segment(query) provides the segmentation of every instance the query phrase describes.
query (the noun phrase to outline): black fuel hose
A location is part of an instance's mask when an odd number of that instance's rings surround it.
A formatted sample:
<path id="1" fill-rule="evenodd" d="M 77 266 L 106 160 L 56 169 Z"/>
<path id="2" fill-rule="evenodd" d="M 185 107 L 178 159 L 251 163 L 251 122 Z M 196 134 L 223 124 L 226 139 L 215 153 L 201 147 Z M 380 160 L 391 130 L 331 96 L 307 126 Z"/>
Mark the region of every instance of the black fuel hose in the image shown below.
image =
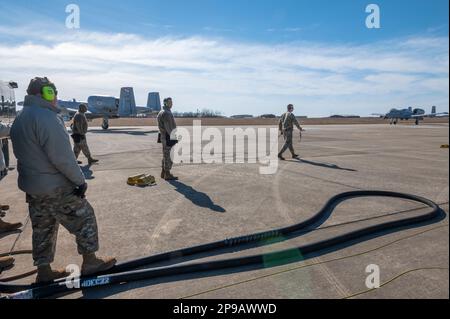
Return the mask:
<path id="1" fill-rule="evenodd" d="M 300 261 L 298 256 L 303 256 L 331 247 L 385 231 L 398 229 L 436 219 L 441 215 L 441 210 L 437 204 L 426 198 L 408 194 L 385 191 L 368 191 L 362 190 L 342 193 L 335 196 L 328 201 L 320 211 L 310 218 L 300 223 L 286 227 L 244 236 L 237 237 L 207 244 L 191 247 L 137 259 L 118 264 L 106 274 L 79 278 L 79 289 L 84 289 L 95 287 L 169 276 L 202 272 L 253 265 L 265 265 L 275 260 L 277 265 Z M 359 197 L 388 197 L 408 200 L 422 203 L 433 210 L 424 214 L 370 226 L 333 237 L 294 248 L 278 251 L 271 253 L 215 261 L 137 270 L 135 269 L 164 261 L 168 261 L 201 253 L 211 252 L 217 250 L 290 235 L 299 231 L 311 231 L 324 223 L 338 204 L 346 200 Z M 56 294 L 75 291 L 77 288 L 67 288 L 65 279 L 47 284 L 18 285 L 12 284 L 0 284 L 0 293 L 11 293 L 5 298 L 43 298 L 52 296 Z"/>

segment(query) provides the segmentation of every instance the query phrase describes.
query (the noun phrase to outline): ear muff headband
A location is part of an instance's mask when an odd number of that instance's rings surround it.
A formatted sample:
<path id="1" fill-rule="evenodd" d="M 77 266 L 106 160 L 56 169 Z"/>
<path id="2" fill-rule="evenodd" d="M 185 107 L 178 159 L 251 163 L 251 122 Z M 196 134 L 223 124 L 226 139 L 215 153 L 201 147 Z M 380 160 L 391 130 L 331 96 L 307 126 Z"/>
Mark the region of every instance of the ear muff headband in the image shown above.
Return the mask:
<path id="1" fill-rule="evenodd" d="M 50 86 L 44 86 L 42 89 L 42 98 L 47 101 L 51 102 L 55 100 L 56 94 L 56 92 L 54 88 Z"/>

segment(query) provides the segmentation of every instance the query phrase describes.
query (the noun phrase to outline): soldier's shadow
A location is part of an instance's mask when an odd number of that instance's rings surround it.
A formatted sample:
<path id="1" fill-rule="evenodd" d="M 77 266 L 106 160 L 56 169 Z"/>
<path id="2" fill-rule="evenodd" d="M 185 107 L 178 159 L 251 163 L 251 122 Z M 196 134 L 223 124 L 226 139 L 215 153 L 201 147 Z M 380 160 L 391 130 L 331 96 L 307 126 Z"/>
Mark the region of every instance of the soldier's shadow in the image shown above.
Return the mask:
<path id="1" fill-rule="evenodd" d="M 2 233 L 0 233 L 0 239 L 2 239 L 8 236 L 10 236 L 16 234 L 21 234 L 22 232 L 21 228 L 16 230 Z"/>
<path id="2" fill-rule="evenodd" d="M 206 193 L 200 192 L 189 186 L 179 181 L 170 181 L 169 183 L 174 186 L 176 191 L 183 195 L 194 204 L 200 207 L 208 208 L 216 212 L 225 213 L 226 211 L 224 208 L 214 203 L 210 197 Z"/>
<path id="3" fill-rule="evenodd" d="M 299 159 L 294 160 L 295 162 L 308 164 L 311 165 L 316 166 L 333 169 L 348 171 L 352 172 L 356 172 L 357 170 L 349 168 L 344 168 L 339 166 L 335 164 L 326 163 L 320 162 L 316 162 L 299 158 Z"/>
<path id="4" fill-rule="evenodd" d="M 128 128 L 124 129 L 118 128 L 112 128 L 107 130 L 99 129 L 93 129 L 89 130 L 90 133 L 111 134 L 125 134 L 137 136 L 146 136 L 152 134 L 154 134 L 160 132 L 156 130 L 142 131 L 137 130 L 139 129 L 133 128 Z"/>

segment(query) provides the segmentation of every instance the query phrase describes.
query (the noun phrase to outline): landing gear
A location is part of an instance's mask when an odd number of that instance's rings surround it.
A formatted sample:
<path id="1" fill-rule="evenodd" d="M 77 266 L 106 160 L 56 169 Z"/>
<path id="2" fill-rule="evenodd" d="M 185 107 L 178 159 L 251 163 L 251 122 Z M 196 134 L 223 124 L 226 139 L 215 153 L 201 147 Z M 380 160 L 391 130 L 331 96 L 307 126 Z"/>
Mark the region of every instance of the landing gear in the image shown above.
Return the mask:
<path id="1" fill-rule="evenodd" d="M 103 118 L 102 129 L 107 130 L 109 127 L 109 119 L 107 118 Z"/>
<path id="2" fill-rule="evenodd" d="M 390 125 L 397 125 L 398 121 L 398 119 L 393 119 L 390 121 Z"/>
<path id="3" fill-rule="evenodd" d="M 419 125 L 419 121 L 418 117 L 415 121 L 415 125 L 418 126 Z"/>

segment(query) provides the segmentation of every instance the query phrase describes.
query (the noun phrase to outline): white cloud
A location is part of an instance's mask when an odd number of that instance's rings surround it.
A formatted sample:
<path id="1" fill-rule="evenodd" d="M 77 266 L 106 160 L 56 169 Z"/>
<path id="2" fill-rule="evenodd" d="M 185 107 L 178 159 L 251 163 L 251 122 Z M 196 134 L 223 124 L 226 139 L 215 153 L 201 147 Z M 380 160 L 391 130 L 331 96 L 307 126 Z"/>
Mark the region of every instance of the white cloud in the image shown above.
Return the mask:
<path id="1" fill-rule="evenodd" d="M 47 75 L 56 82 L 62 97 L 83 99 L 92 94 L 118 95 L 121 86 L 134 86 L 138 101 L 143 105 L 148 91 L 159 90 L 162 94 L 174 97 L 179 110 L 186 111 L 204 107 L 220 110 L 229 115 L 236 113 L 279 113 L 289 101 L 301 105 L 303 113 L 311 115 L 329 115 L 329 112 L 368 114 L 385 110 L 393 106 L 434 104 L 431 100 L 441 102 L 440 109 L 448 109 L 448 38 L 435 38 L 413 37 L 394 42 L 381 42 L 370 45 L 332 45 L 302 42 L 274 45 L 238 42 L 200 37 L 181 38 L 177 37 L 145 38 L 134 34 L 116 34 L 58 29 L 50 33 L 32 27 L 22 28 L 0 27 L 0 38 L 18 37 L 14 43 L 0 44 L 1 78 L 5 80 L 12 79 L 19 81 L 22 93 L 31 77 Z"/>
<path id="2" fill-rule="evenodd" d="M 302 28 L 298 27 L 292 27 L 288 28 L 285 28 L 284 31 L 287 32 L 298 32 L 303 30 Z"/>

